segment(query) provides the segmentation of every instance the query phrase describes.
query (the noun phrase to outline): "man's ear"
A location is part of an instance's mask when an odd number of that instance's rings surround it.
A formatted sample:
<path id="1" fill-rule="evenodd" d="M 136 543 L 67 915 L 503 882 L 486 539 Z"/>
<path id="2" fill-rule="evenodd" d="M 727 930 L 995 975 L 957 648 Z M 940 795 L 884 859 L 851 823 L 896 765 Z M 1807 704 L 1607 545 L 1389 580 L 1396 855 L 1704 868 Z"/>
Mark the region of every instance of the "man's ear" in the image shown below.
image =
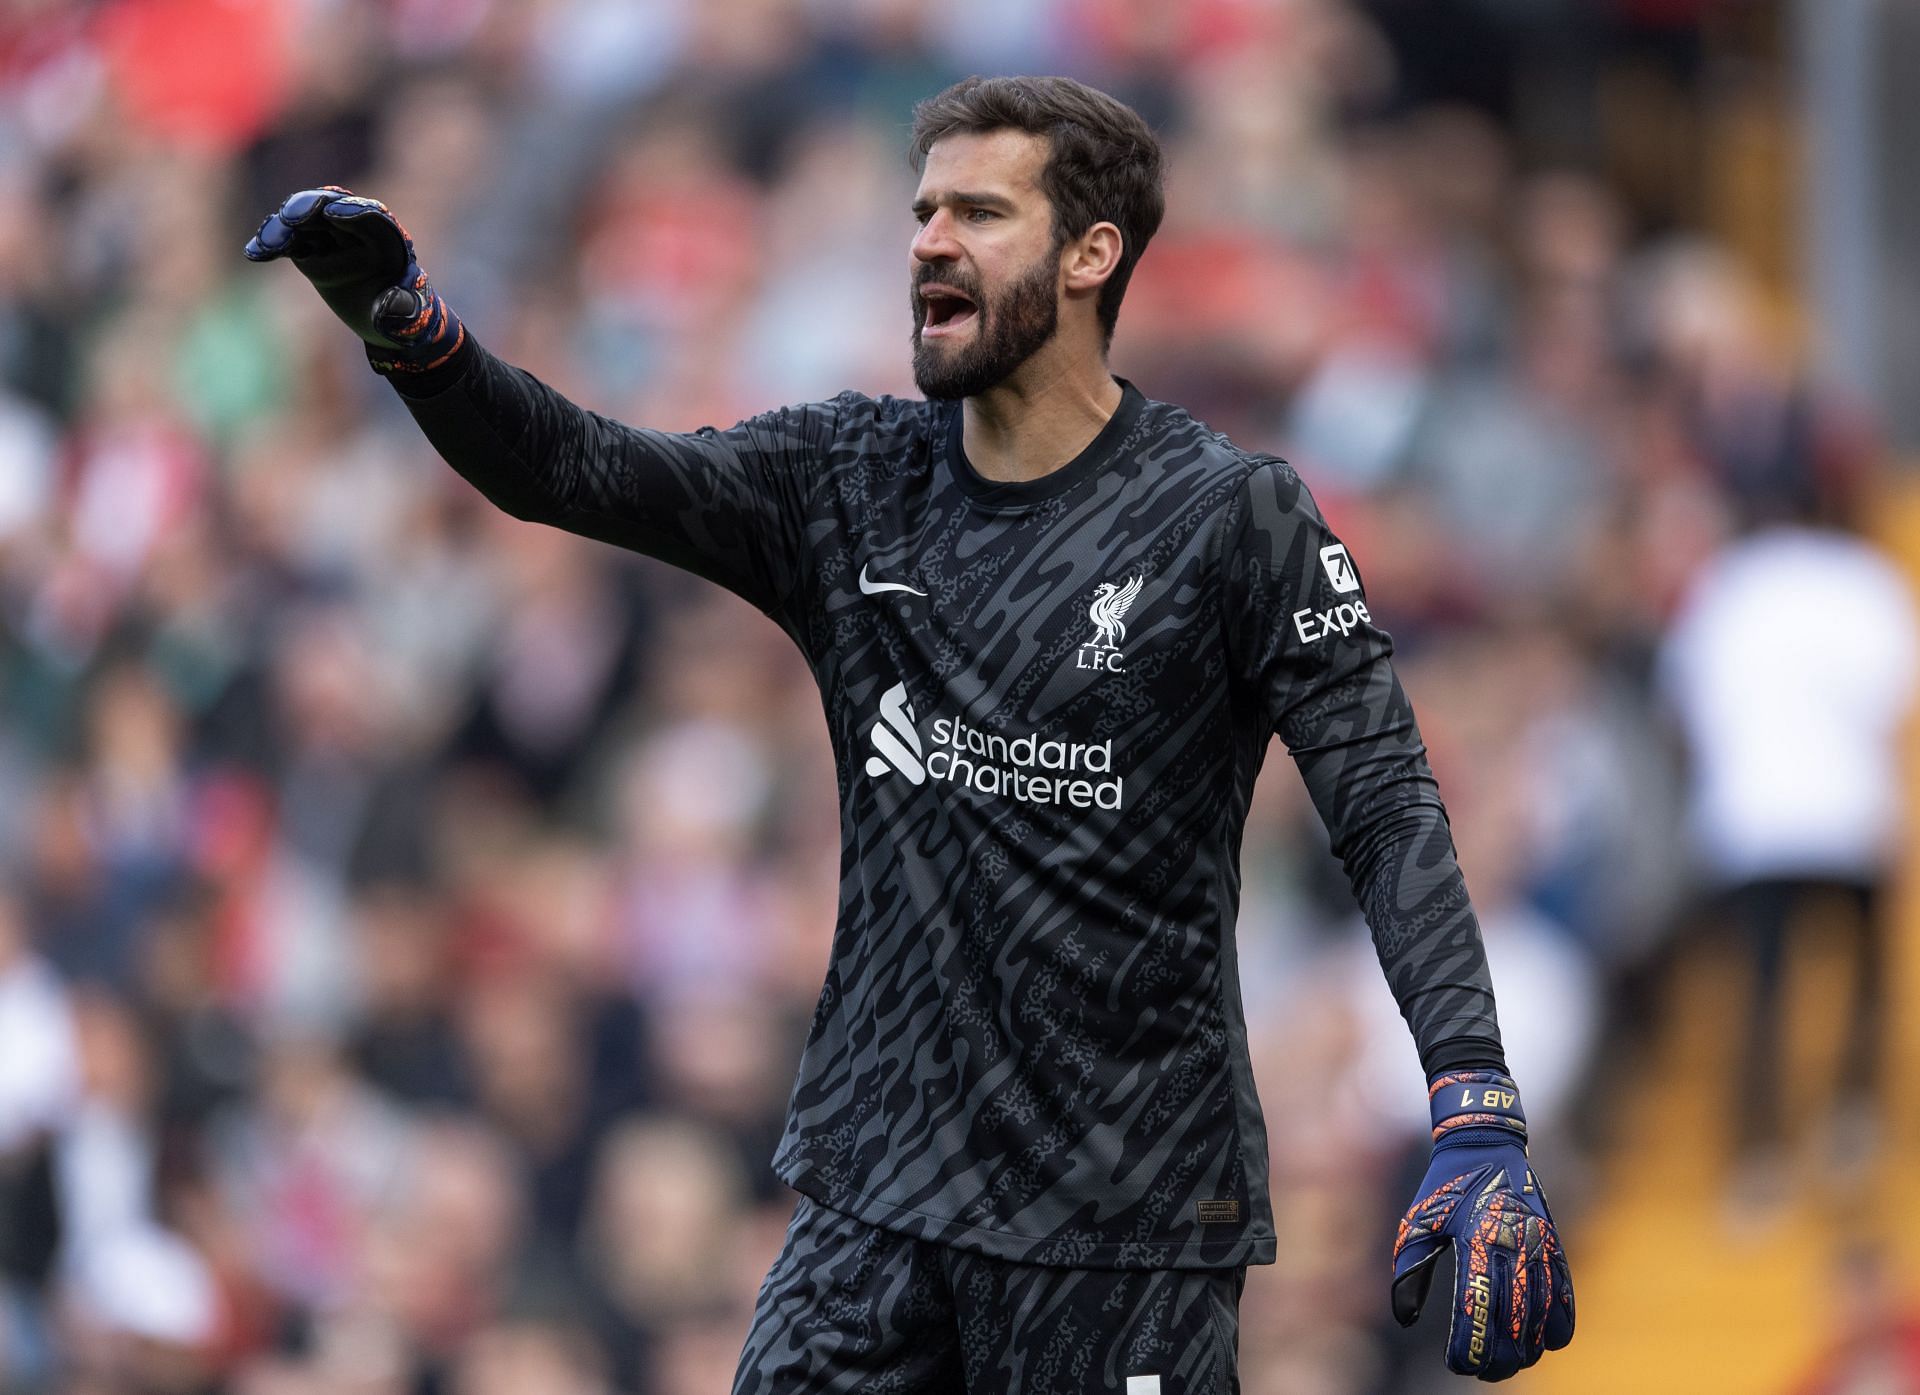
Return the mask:
<path id="1" fill-rule="evenodd" d="M 1117 268 L 1123 249 L 1123 237 L 1114 223 L 1102 221 L 1094 224 L 1078 238 L 1072 240 L 1063 251 L 1062 268 L 1064 287 L 1068 292 L 1097 291 L 1111 276 Z"/>

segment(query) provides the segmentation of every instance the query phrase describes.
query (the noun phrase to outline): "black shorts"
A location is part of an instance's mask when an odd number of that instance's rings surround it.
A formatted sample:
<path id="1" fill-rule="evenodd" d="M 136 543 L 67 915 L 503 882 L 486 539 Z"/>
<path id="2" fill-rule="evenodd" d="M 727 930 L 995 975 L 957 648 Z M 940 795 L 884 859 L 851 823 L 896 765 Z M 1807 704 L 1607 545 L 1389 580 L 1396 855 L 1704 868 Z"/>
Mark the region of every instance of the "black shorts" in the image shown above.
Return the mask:
<path id="1" fill-rule="evenodd" d="M 801 1198 L 783 1247 L 762 1288 L 733 1389 L 735 1395 L 887 1395 L 1237 1395 L 1238 1305 L 1246 1270 L 1139 1271 L 1066 1269 L 1012 1264 L 885 1231 Z"/>

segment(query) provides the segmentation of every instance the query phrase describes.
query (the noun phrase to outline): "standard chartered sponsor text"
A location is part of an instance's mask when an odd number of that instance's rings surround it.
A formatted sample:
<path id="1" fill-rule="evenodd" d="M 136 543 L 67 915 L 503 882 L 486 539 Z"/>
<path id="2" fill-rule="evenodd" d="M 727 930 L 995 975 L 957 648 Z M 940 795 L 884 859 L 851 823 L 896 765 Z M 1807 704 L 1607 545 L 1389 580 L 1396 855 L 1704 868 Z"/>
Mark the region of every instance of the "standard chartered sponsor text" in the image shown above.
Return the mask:
<path id="1" fill-rule="evenodd" d="M 1112 773 L 1112 740 L 1095 743 L 1044 740 L 1032 735 L 1013 737 L 982 731 L 956 718 L 939 717 L 931 723 L 932 747 L 925 760 L 926 773 L 933 779 L 962 784 L 983 794 L 1001 795 L 1036 804 L 1065 804 L 1080 808 L 1119 809 L 1123 801 L 1123 779 Z"/>

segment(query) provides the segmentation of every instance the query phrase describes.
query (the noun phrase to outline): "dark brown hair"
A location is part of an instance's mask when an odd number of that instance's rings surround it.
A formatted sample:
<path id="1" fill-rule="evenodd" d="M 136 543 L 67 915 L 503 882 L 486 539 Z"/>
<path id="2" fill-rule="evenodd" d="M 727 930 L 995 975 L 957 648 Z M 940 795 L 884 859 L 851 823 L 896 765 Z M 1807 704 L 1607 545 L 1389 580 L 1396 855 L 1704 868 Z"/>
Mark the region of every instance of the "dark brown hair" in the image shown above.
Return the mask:
<path id="1" fill-rule="evenodd" d="M 1163 217 L 1162 152 L 1158 141 L 1142 117 L 1117 99 L 1070 78 L 1053 76 L 968 77 L 914 107 L 911 155 L 913 169 L 920 171 L 933 144 L 954 133 L 981 134 L 1009 128 L 1046 137 L 1050 152 L 1039 181 L 1052 206 L 1055 250 L 1101 221 L 1111 221 L 1123 235 L 1119 263 L 1101 290 L 1096 312 L 1109 342 L 1130 275 Z"/>

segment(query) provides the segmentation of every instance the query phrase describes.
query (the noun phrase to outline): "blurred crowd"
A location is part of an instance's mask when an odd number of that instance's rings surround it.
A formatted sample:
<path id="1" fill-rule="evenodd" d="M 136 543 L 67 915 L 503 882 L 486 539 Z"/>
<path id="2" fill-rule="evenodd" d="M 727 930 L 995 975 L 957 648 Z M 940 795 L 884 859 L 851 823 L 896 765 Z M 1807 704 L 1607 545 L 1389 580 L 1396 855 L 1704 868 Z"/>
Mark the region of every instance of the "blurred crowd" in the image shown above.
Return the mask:
<path id="1" fill-rule="evenodd" d="M 1717 671 L 1677 623 L 1707 566 L 1756 529 L 1839 520 L 1870 484 L 1870 425 L 1808 383 L 1764 276 L 1678 187 L 1623 191 L 1606 166 L 1621 137 L 1599 92 L 1624 72 L 1681 109 L 1727 85 L 1707 33 L 1740 3 L 1413 4 L 1387 0 L 980 0 L 964 6 L 873 0 L 16 0 L 0 8 L 0 1387 L 10 1391 L 707 1395 L 723 1391 L 791 1203 L 767 1166 L 831 935 L 839 860 L 835 776 L 809 675 L 782 635 L 733 598 L 653 562 L 501 517 L 444 467 L 300 276 L 239 258 L 258 221 L 293 189 L 338 182 L 392 204 L 438 286 L 486 345 L 602 412 L 681 430 L 840 390 L 908 392 L 909 108 L 967 71 L 1070 71 L 1133 102 L 1167 138 L 1170 211 L 1120 314 L 1114 369 L 1252 447 L 1291 458 L 1361 562 L 1422 721 L 1488 942 L 1506 1039 L 1566 1221 L 1579 1228 L 1577 1093 L 1602 1038 L 1632 1043 L 1652 1009 L 1647 972 L 1712 883 L 1766 875 L 1696 854 L 1705 808 L 1681 758 L 1689 702 Z M 1241 1346 L 1251 1395 L 1428 1388 L 1440 1346 L 1384 1334 L 1386 1253 L 1423 1152 L 1424 1082 L 1322 833 L 1287 762 L 1272 763 L 1248 828 L 1240 956 L 1259 1081 L 1273 1133 L 1283 1261 L 1248 1285 Z M 1873 880 L 1895 811 L 1889 793 L 1846 825 L 1848 867 Z M 1877 669 L 1875 720 L 1894 721 L 1912 680 L 1902 659 Z M 1862 585 L 1901 615 L 1879 560 L 1857 555 Z"/>

